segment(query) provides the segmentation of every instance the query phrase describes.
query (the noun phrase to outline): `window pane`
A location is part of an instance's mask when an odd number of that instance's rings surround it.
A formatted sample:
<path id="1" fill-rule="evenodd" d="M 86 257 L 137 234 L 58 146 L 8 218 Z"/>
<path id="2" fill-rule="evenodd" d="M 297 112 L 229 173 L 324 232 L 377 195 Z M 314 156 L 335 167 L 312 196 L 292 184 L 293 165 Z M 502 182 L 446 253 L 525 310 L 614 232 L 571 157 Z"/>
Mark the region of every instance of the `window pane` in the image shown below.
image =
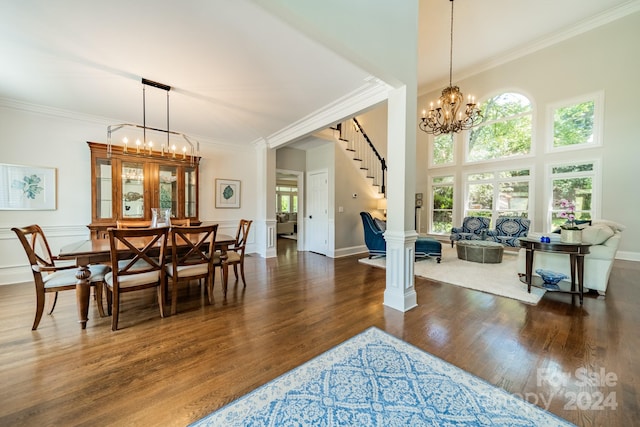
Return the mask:
<path id="1" fill-rule="evenodd" d="M 433 182 L 434 184 L 441 183 L 454 183 L 453 176 L 445 176 L 443 177 L 435 177 L 433 178 Z"/>
<path id="2" fill-rule="evenodd" d="M 553 147 L 561 147 L 582 144 L 593 143 L 594 113 L 595 105 L 595 101 L 588 101 L 582 103 L 570 106 L 559 108 L 554 111 L 554 136 Z"/>
<path id="3" fill-rule="evenodd" d="M 475 161 L 495 159 L 530 153 L 532 128 L 531 119 L 531 114 L 506 121 L 498 122 L 479 127 L 471 131 L 469 146 L 468 161 Z"/>
<path id="4" fill-rule="evenodd" d="M 470 181 L 474 181 L 485 180 L 493 179 L 494 174 L 492 173 L 481 173 L 477 174 L 472 174 L 468 176 L 468 180 Z"/>
<path id="5" fill-rule="evenodd" d="M 528 217 L 529 185 L 528 181 L 523 182 L 504 182 L 500 183 L 499 198 L 497 210 L 498 210 L 498 216 L 517 216 Z"/>
<path id="6" fill-rule="evenodd" d="M 553 194 L 554 206 L 552 212 L 552 226 L 556 227 L 566 222 L 566 219 L 558 216 L 562 210 L 559 206 L 560 199 L 566 199 L 572 202 L 575 206 L 575 217 L 579 220 L 586 220 L 591 219 L 593 180 L 591 177 L 582 177 L 580 178 L 558 179 L 553 179 Z"/>
<path id="7" fill-rule="evenodd" d="M 532 110 L 530 101 L 522 95 L 514 93 L 504 93 L 488 100 L 480 105 L 485 117 L 484 124 L 473 129 L 470 134 L 467 157 L 468 161 L 478 161 L 502 158 L 530 153 L 531 144 L 532 124 Z"/>
<path id="8" fill-rule="evenodd" d="M 450 133 L 437 136 L 433 138 L 433 147 L 432 151 L 433 157 L 433 164 L 436 165 L 453 163 L 454 134 Z"/>
<path id="9" fill-rule="evenodd" d="M 440 233 L 444 234 L 451 233 L 453 212 L 450 210 L 434 210 L 432 214 L 432 218 L 431 231 L 434 233 Z"/>
<path id="10" fill-rule="evenodd" d="M 434 186 L 433 189 L 434 194 L 433 201 L 433 210 L 444 209 L 453 209 L 453 186 Z"/>
<path id="11" fill-rule="evenodd" d="M 593 171 L 594 165 L 593 163 L 588 163 L 584 164 L 565 165 L 552 168 L 552 173 L 555 174 L 567 173 L 578 172 Z"/>
<path id="12" fill-rule="evenodd" d="M 97 159 L 95 168 L 96 172 L 96 203 L 98 204 L 97 209 L 97 218 L 113 218 L 112 189 L 112 168 L 110 159 Z"/>
<path id="13" fill-rule="evenodd" d="M 177 180 L 177 168 L 173 166 L 166 166 L 160 166 L 159 175 L 159 183 L 160 205 L 160 209 L 171 209 L 171 216 L 174 217 L 178 215 L 177 208 L 178 197 Z"/>
<path id="14" fill-rule="evenodd" d="M 123 212 L 120 213 L 120 218 L 142 218 L 144 214 L 144 185 L 143 180 L 144 176 L 142 163 L 123 162 L 121 171 L 122 179 L 122 187 L 121 191 L 122 199 L 122 206 Z"/>
<path id="15" fill-rule="evenodd" d="M 493 184 L 470 184 L 468 188 L 469 188 L 468 210 L 487 210 L 491 211 L 493 208 Z M 491 212 L 489 212 L 489 216 L 491 216 Z"/>

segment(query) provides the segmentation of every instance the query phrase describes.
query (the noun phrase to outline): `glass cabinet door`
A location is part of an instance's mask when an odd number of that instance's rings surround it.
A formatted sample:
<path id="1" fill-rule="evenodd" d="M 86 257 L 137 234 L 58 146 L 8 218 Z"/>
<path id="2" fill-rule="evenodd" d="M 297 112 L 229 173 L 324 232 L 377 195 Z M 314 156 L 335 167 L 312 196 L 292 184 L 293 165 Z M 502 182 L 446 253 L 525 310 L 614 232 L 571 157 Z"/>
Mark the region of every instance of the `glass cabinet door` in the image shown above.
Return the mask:
<path id="1" fill-rule="evenodd" d="M 100 219 L 107 219 L 113 217 L 113 205 L 112 196 L 113 192 L 112 181 L 112 165 L 110 159 L 102 158 L 96 158 L 95 171 L 95 198 L 97 218 Z"/>
<path id="2" fill-rule="evenodd" d="M 185 192 L 184 190 L 185 198 L 185 217 L 192 218 L 197 216 L 197 184 L 196 169 L 193 167 L 185 167 Z"/>
<path id="3" fill-rule="evenodd" d="M 158 183 L 159 187 L 159 205 L 161 209 L 171 209 L 171 217 L 177 217 L 179 214 L 178 209 L 178 200 L 177 167 L 168 165 L 161 165 L 159 168 L 159 179 Z"/>
<path id="4" fill-rule="evenodd" d="M 121 190 L 122 198 L 122 211 L 120 215 L 121 218 L 143 218 L 145 211 L 144 188 L 144 163 L 139 163 L 129 162 L 123 161 L 121 168 L 121 180 L 122 186 Z"/>

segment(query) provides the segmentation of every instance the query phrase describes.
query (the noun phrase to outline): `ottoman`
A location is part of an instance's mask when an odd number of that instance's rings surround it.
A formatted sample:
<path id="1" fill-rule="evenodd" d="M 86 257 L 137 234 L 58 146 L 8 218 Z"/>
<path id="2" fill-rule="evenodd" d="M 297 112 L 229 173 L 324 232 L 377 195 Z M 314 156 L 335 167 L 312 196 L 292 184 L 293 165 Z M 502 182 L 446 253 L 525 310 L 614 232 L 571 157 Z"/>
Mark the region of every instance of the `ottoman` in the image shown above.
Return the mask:
<path id="1" fill-rule="evenodd" d="M 442 244 L 437 240 L 432 238 L 426 237 L 418 237 L 415 243 L 415 258 L 436 257 L 437 263 L 440 263 L 441 259 L 442 249 Z"/>
<path id="2" fill-rule="evenodd" d="M 457 253 L 458 259 L 480 263 L 501 263 L 503 255 L 504 247 L 502 244 L 493 241 L 473 240 L 461 240 L 456 243 Z"/>

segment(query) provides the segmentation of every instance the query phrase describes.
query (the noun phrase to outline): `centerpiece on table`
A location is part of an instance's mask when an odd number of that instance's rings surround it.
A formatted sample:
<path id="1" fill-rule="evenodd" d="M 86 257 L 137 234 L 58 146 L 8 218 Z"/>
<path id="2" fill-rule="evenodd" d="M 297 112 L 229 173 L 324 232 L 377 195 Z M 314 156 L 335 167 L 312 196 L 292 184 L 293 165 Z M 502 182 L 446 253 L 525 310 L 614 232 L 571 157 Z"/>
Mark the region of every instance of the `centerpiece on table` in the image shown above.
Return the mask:
<path id="1" fill-rule="evenodd" d="M 561 237 L 560 241 L 564 243 L 581 243 L 582 235 L 582 230 L 575 223 L 576 218 L 575 215 L 575 204 L 566 199 L 561 199 L 559 203 L 560 208 L 565 209 L 560 212 L 558 216 L 566 219 L 566 223 L 560 226 L 561 230 Z"/>

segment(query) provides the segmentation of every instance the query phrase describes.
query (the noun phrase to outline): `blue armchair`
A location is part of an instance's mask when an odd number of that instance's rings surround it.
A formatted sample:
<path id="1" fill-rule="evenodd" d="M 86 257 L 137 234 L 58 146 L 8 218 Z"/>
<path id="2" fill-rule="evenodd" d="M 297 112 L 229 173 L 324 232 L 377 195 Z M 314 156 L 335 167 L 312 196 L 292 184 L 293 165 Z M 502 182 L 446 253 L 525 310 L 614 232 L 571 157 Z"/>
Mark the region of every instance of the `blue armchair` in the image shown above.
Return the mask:
<path id="1" fill-rule="evenodd" d="M 386 242 L 383 236 L 385 229 L 384 222 L 378 219 L 374 219 L 368 212 L 359 212 L 363 223 L 365 243 L 369 251 L 369 258 L 376 256 L 386 256 Z M 415 246 L 415 258 L 436 257 L 437 263 L 441 263 L 441 243 L 435 239 L 427 237 L 418 237 Z"/>
<path id="2" fill-rule="evenodd" d="M 530 220 L 526 218 L 516 217 L 499 217 L 496 222 L 495 230 L 489 230 L 486 236 L 495 242 L 501 243 L 507 246 L 519 247 L 519 237 L 526 237 L 530 227 Z"/>
<path id="3" fill-rule="evenodd" d="M 490 218 L 484 217 L 475 217 L 471 216 L 464 218 L 462 227 L 453 227 L 450 236 L 451 246 L 453 247 L 455 241 L 462 240 L 481 240 L 483 235 L 488 232 L 490 223 Z"/>

